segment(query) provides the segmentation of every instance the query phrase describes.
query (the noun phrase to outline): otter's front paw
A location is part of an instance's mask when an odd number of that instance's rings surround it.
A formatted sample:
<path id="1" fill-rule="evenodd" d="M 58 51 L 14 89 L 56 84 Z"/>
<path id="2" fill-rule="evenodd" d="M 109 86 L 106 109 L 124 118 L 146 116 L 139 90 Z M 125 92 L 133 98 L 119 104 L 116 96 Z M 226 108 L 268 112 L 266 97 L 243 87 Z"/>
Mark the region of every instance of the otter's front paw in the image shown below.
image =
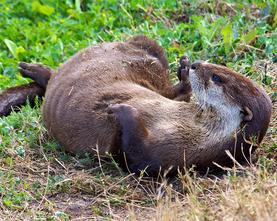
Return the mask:
<path id="1" fill-rule="evenodd" d="M 186 81 L 188 77 L 190 68 L 191 66 L 191 64 L 188 58 L 188 56 L 182 56 L 180 59 L 180 67 L 178 67 L 177 71 L 177 75 L 180 82 L 182 81 Z"/>
<path id="2" fill-rule="evenodd" d="M 180 59 L 180 67 L 178 67 L 177 71 L 177 75 L 180 81 L 180 82 L 177 86 L 176 84 L 177 90 L 177 95 L 174 99 L 174 100 L 183 101 L 189 102 L 190 100 L 191 93 L 191 89 L 189 77 L 189 72 L 191 65 L 190 61 L 189 61 L 187 56 L 182 56 Z"/>

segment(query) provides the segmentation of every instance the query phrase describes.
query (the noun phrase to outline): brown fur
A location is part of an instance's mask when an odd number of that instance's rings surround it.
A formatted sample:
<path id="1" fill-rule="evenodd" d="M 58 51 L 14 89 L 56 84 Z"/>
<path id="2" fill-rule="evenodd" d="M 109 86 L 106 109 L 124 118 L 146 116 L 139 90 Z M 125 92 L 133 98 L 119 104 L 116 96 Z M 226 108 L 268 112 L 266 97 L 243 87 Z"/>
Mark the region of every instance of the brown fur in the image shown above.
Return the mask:
<path id="1" fill-rule="evenodd" d="M 17 86 L 6 89 L 3 93 L 0 94 L 0 117 L 5 116 L 6 116 L 10 113 L 12 109 L 16 110 L 16 108 L 26 104 L 27 98 L 32 106 L 33 103 L 34 105 L 34 100 L 37 95 L 41 97 L 43 96 L 45 91 L 39 87 L 37 83 L 33 82 L 31 83 Z"/>
<path id="2" fill-rule="evenodd" d="M 250 145 L 245 141 L 257 136 L 257 143 L 261 142 L 267 129 L 271 113 L 271 103 L 266 93 L 255 83 L 243 76 L 227 68 L 201 62 L 194 62 L 190 70 L 190 64 L 186 57 L 182 57 L 180 62 L 181 66 L 177 73 L 180 83 L 177 87 L 172 87 L 168 72 L 168 62 L 162 49 L 151 39 L 141 36 L 136 36 L 128 43 L 104 43 L 89 47 L 79 52 L 62 65 L 57 72 L 53 72 L 47 86 L 43 107 L 43 117 L 46 127 L 51 135 L 70 152 L 79 152 L 97 153 L 102 156 L 108 151 L 113 154 L 115 158 L 122 166 L 126 166 L 133 172 L 138 172 L 144 169 L 151 175 L 156 175 L 171 168 L 170 173 L 174 173 L 177 168 L 194 165 L 201 169 L 214 168 L 214 161 L 222 165 L 230 164 L 230 159 L 226 154 L 225 150 L 229 150 L 239 161 L 243 160 L 243 154 L 248 157 Z M 192 89 L 199 104 L 188 103 L 190 95 L 190 87 L 188 77 L 188 71 Z"/>
<path id="3" fill-rule="evenodd" d="M 94 149 L 98 146 L 100 155 L 104 155 L 109 147 L 114 129 L 112 125 L 107 119 L 107 109 L 109 105 L 118 103 L 127 102 L 135 98 L 149 99 L 162 95 L 172 99 L 177 97 L 177 88 L 173 88 L 168 71 L 168 62 L 164 52 L 160 46 L 153 40 L 144 36 L 139 36 L 134 38 L 128 43 L 105 43 L 92 46 L 81 51 L 72 57 L 58 69 L 58 73 L 51 78 L 48 84 L 45 98 L 43 106 L 43 118 L 48 131 L 69 151 L 95 152 Z"/>
<path id="4" fill-rule="evenodd" d="M 110 106 L 108 112 L 117 129 L 110 148 L 120 152 L 115 155 L 125 155 L 128 167 L 131 171 L 138 172 L 146 167 L 149 174 L 156 175 L 161 168 L 162 172 L 172 167 L 170 173 L 184 166 L 196 165 L 198 169 L 216 168 L 213 162 L 223 165 L 231 164 L 231 160 L 224 151 L 228 150 L 239 162 L 249 155 L 249 150 L 252 145 L 247 142 L 252 138 L 257 137 L 257 143 L 261 142 L 267 130 L 271 113 L 271 102 L 265 91 L 252 81 L 241 75 L 225 67 L 195 62 L 189 73 L 192 87 L 200 106 L 181 102 L 172 101 L 161 97 L 153 97 L 149 99 L 142 99 L 138 97 L 120 104 Z M 218 76 L 218 81 L 212 81 L 214 76 Z M 125 159 L 121 156 L 120 160 L 123 164 Z M 255 143 L 251 151 L 257 149 Z"/>

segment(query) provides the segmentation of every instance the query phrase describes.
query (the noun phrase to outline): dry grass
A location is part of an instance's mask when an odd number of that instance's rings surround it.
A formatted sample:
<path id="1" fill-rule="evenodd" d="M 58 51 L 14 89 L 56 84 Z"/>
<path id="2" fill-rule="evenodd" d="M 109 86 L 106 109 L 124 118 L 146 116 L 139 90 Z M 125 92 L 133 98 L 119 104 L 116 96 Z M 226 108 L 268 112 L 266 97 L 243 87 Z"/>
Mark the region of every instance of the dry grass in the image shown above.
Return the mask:
<path id="1" fill-rule="evenodd" d="M 26 159 L 14 158 L 15 165 L 11 167 L 4 167 L 0 169 L 8 174 L 12 171 L 14 177 L 20 177 L 23 181 L 13 191 L 22 192 L 33 198 L 20 206 L 8 208 L 1 204 L 1 216 L 15 220 L 38 218 L 40 213 L 47 217 L 56 216 L 58 211 L 69 215 L 71 220 L 84 220 L 89 219 L 106 220 L 109 216 L 114 220 L 139 220 L 143 219 L 156 220 L 214 220 L 274 220 L 277 216 L 277 184 L 276 163 L 274 159 L 268 159 L 262 164 L 257 163 L 237 168 L 226 169 L 226 171 L 219 174 L 211 174 L 205 178 L 195 172 L 190 172 L 167 181 L 147 178 L 142 179 L 126 173 L 121 175 L 114 169 L 107 169 L 102 173 L 97 166 L 88 170 L 76 169 L 73 163 L 61 164 L 57 162 L 46 161 L 30 154 Z M 63 174 L 64 178 L 52 184 L 50 176 Z M 1 186 L 11 182 L 8 178 L 0 180 Z M 41 187 L 36 189 L 31 186 L 35 184 Z M 42 195 L 37 197 L 38 192 Z"/>
<path id="2" fill-rule="evenodd" d="M 109 219 L 116 220 L 277 220 L 277 165 L 276 160 L 277 102 L 272 98 L 277 81 L 277 64 L 268 63 L 267 75 L 271 77 L 272 81 L 270 85 L 264 86 L 273 102 L 273 112 L 270 127 L 262 145 L 252 156 L 252 160 L 242 165 L 235 163 L 233 168 L 223 168 L 223 171 L 204 176 L 191 169 L 171 178 L 156 178 L 140 177 L 123 172 L 111 162 L 99 162 L 97 158 L 88 158 L 84 160 L 72 156 L 61 162 L 64 152 L 54 150 L 49 151 L 44 148 L 45 144 L 54 141 L 49 140 L 41 122 L 38 122 L 38 141 L 35 148 L 26 148 L 26 152 L 24 157 L 19 156 L 12 148 L 5 150 L 10 158 L 1 158 L 0 181 L 2 203 L 0 203 L 0 218 L 10 220 L 30 220 L 37 219 L 60 220 L 105 220 Z M 255 62 L 255 67 L 260 74 L 266 61 Z M 12 136 L 13 146 L 22 145 L 21 141 Z M 95 162 L 88 167 L 84 166 L 91 161 Z M 10 204 L 6 197 L 13 196 Z M 260 79 L 256 75 L 254 79 Z"/>

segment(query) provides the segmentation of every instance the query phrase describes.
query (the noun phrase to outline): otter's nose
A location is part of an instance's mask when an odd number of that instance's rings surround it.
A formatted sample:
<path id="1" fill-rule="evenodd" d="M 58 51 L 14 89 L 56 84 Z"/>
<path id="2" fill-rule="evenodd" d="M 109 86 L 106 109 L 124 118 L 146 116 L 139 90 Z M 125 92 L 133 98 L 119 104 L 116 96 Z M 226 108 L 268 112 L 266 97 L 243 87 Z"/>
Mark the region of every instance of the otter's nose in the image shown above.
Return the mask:
<path id="1" fill-rule="evenodd" d="M 201 63 L 204 63 L 202 62 L 204 61 L 198 60 L 196 61 L 192 64 L 191 69 L 195 70 L 197 66 Z"/>

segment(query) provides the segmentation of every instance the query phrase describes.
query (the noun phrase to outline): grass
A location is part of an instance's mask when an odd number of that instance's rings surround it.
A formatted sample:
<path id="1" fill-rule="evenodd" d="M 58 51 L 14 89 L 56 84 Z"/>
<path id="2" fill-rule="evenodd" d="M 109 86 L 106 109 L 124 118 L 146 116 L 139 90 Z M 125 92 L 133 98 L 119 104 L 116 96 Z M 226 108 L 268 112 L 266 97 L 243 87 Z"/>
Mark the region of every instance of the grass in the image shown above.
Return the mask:
<path id="1" fill-rule="evenodd" d="M 21 111 L 0 119 L 0 193 L 1 197 L 0 208 L 0 218 L 8 220 L 129 220 L 277 220 L 277 175 L 276 170 L 277 138 L 277 108 L 276 104 L 277 90 L 277 28 L 276 5 L 274 1 L 227 1 L 223 2 L 211 1 L 145 1 L 141 0 L 125 1 L 96 1 L 84 0 L 82 5 L 78 0 L 57 1 L 51 0 L 32 1 L 0 0 L 0 90 L 29 81 L 18 74 L 17 61 L 38 62 L 56 68 L 79 50 L 97 42 L 108 41 L 126 41 L 134 34 L 142 34 L 153 37 L 166 51 L 171 66 L 172 80 L 176 80 L 175 72 L 178 65 L 178 58 L 186 53 L 192 61 L 200 59 L 227 66 L 247 76 L 266 89 L 273 103 L 273 112 L 269 129 L 261 146 L 252 156 L 252 161 L 240 165 L 234 162 L 234 166 L 217 173 L 201 174 L 191 168 L 172 178 L 152 178 L 136 176 L 122 171 L 113 161 L 101 162 L 96 157 L 88 155 L 84 158 L 70 155 L 55 141 L 49 137 L 43 125 L 39 100 L 35 108 L 22 107 Z"/>

